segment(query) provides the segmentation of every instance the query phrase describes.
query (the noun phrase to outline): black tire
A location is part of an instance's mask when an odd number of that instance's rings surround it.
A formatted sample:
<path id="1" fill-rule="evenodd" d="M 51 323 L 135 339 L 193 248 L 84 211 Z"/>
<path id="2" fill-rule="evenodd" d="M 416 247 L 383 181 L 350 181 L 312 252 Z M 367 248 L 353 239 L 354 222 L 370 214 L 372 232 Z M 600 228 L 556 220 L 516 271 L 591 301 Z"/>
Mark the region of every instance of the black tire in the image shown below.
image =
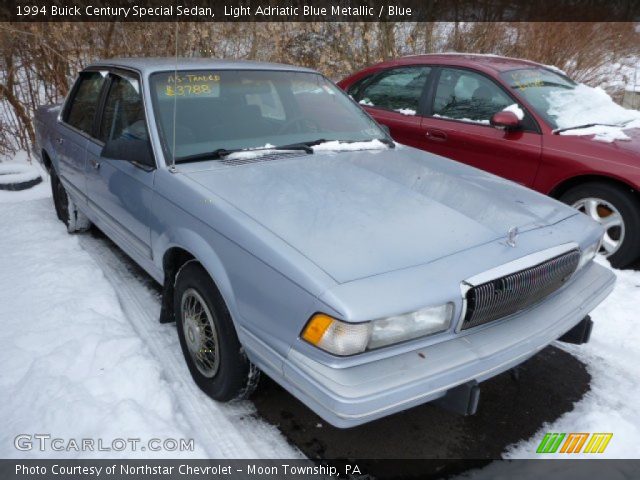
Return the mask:
<path id="1" fill-rule="evenodd" d="M 38 176 L 38 178 L 31 180 L 21 182 L 9 183 L 0 183 L 0 190 L 15 191 L 20 191 L 28 189 L 42 182 L 42 178 Z"/>
<path id="2" fill-rule="evenodd" d="M 51 172 L 51 181 L 52 195 L 57 218 L 65 224 L 69 233 L 83 232 L 87 231 L 91 227 L 91 223 L 87 217 L 78 209 L 69 196 L 54 169 L 52 167 Z"/>
<path id="3" fill-rule="evenodd" d="M 68 205 L 68 196 L 53 167 L 51 170 L 51 181 L 52 195 L 54 206 L 58 219 L 68 226 L 69 222 Z"/>
<path id="4" fill-rule="evenodd" d="M 602 182 L 591 182 L 582 184 L 570 189 L 561 196 L 560 200 L 572 206 L 585 198 L 596 198 L 604 200 L 616 209 L 622 217 L 624 224 L 624 239 L 616 251 L 607 257 L 614 268 L 624 268 L 629 266 L 640 257 L 640 202 L 637 197 L 632 191 L 613 184 Z"/>
<path id="5" fill-rule="evenodd" d="M 13 191 L 21 191 L 32 187 L 42 182 L 42 177 L 34 171 L 33 167 L 26 164 L 14 164 L 10 163 L 4 168 L 0 169 L 0 190 Z M 25 174 L 31 176 L 31 178 L 25 179 Z"/>
<path id="6" fill-rule="evenodd" d="M 197 261 L 189 261 L 179 270 L 176 277 L 173 303 L 179 339 L 186 363 L 195 382 L 203 392 L 215 400 L 224 402 L 246 398 L 255 390 L 259 377 L 259 370 L 248 359 L 239 341 L 229 312 L 220 293 L 204 268 Z M 215 351 L 210 357 L 217 355 L 218 359 L 217 367 L 213 376 L 205 376 L 195 362 L 186 340 L 183 312 L 183 300 L 192 295 L 194 290 L 205 303 L 216 330 L 217 340 L 217 349 L 206 349 L 207 352 Z"/>

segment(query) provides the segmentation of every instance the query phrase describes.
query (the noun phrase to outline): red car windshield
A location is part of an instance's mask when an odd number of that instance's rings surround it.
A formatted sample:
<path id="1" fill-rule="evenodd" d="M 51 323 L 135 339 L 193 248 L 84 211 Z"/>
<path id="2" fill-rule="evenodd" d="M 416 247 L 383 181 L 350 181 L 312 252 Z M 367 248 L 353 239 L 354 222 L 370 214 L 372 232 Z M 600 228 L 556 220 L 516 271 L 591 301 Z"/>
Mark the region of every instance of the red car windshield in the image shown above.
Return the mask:
<path id="1" fill-rule="evenodd" d="M 578 85 L 566 76 L 543 68 L 528 68 L 524 69 L 511 70 L 501 74 L 503 80 L 514 90 L 522 96 L 537 113 L 541 116 L 554 128 L 558 127 L 556 120 L 549 112 L 551 106 L 549 100 L 553 92 L 572 90 Z"/>

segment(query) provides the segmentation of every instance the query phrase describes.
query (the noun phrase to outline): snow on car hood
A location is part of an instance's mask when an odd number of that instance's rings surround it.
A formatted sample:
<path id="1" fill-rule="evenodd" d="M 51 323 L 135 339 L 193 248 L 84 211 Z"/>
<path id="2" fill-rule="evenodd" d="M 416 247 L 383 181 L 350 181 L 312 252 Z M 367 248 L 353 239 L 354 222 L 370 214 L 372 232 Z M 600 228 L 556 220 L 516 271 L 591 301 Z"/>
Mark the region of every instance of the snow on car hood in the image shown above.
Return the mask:
<path id="1" fill-rule="evenodd" d="M 505 237 L 512 226 L 522 231 L 552 224 L 576 214 L 575 210 L 542 195 L 471 167 L 408 147 L 400 146 L 396 149 L 319 153 L 233 166 L 216 161 L 196 165 L 199 170 L 185 171 L 186 175 L 239 209 L 300 252 L 339 282 L 343 282 L 426 263 L 471 247 Z"/>
<path id="2" fill-rule="evenodd" d="M 551 92 L 548 96 L 549 107 L 546 112 L 554 118 L 559 130 L 582 125 L 594 125 L 589 127 L 561 131 L 560 135 L 592 136 L 593 140 L 609 143 L 619 140 L 628 142 L 631 138 L 626 131 L 640 128 L 640 111 L 627 109 L 615 103 L 611 97 L 601 88 L 593 88 L 580 83 L 574 89 Z"/>

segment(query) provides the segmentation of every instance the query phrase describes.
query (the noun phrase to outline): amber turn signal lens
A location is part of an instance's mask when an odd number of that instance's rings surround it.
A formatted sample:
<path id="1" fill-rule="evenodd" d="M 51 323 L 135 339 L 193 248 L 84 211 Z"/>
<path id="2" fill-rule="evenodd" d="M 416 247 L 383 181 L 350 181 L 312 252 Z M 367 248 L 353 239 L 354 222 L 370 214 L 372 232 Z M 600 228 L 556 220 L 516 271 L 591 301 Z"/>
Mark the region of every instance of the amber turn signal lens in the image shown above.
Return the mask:
<path id="1" fill-rule="evenodd" d="M 323 314 L 316 314 L 311 318 L 303 332 L 302 338 L 312 344 L 317 346 L 325 333 L 334 321 L 334 319 L 327 315 Z"/>

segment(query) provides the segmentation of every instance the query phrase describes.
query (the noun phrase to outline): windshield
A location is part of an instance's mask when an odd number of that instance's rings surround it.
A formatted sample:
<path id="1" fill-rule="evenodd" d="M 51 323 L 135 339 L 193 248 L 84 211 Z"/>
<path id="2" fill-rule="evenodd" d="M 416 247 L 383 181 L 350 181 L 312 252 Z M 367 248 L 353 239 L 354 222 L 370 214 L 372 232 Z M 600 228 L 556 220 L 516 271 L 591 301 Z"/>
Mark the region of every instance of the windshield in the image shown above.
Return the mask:
<path id="1" fill-rule="evenodd" d="M 554 128 L 558 128 L 556 115 L 550 113 L 552 105 L 550 101 L 553 93 L 568 91 L 572 90 L 578 85 L 567 77 L 542 68 L 529 68 L 507 71 L 502 74 L 503 80 L 514 90 L 522 96 L 537 113 L 541 116 Z"/>
<path id="2" fill-rule="evenodd" d="M 557 133 L 568 134 L 592 134 L 602 133 L 605 127 L 618 129 L 623 128 L 637 128 L 640 120 L 640 112 L 624 108 L 616 103 L 602 88 L 592 87 L 574 82 L 567 77 L 542 68 L 534 68 L 509 71 L 501 74 L 510 86 L 526 99 L 531 106 L 546 120 Z M 616 138 L 628 137 L 618 134 Z"/>
<path id="3" fill-rule="evenodd" d="M 361 142 L 387 138 L 385 132 L 340 90 L 323 76 L 314 73 L 282 71 L 215 70 L 193 71 L 162 72 L 151 75 L 151 91 L 160 133 L 170 158 L 175 154 L 175 158 L 188 157 L 223 150 L 249 149 L 323 141 Z"/>

